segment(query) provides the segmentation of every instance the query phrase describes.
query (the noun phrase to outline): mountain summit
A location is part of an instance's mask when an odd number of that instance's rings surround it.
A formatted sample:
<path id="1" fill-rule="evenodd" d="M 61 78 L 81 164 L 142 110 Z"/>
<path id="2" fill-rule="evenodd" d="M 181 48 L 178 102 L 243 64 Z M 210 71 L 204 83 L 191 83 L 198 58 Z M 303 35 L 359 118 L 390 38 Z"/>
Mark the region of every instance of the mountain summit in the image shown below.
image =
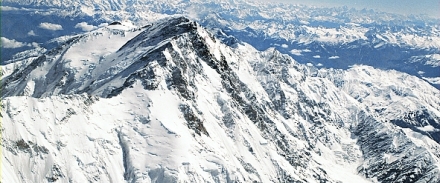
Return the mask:
<path id="1" fill-rule="evenodd" d="M 440 181 L 439 157 L 440 103 L 440 92 L 420 78 L 396 71 L 385 71 L 366 66 L 354 66 L 348 70 L 322 69 L 302 64 L 272 48 L 260 52 L 248 44 L 233 41 L 226 44 L 197 23 L 184 17 L 174 17 L 159 20 L 141 28 L 134 28 L 121 25 L 111 25 L 83 34 L 71 37 L 60 46 L 24 63 L 21 67 L 11 70 L 5 67 L 2 89 L 3 109 L 2 113 L 3 182 L 436 182 Z"/>

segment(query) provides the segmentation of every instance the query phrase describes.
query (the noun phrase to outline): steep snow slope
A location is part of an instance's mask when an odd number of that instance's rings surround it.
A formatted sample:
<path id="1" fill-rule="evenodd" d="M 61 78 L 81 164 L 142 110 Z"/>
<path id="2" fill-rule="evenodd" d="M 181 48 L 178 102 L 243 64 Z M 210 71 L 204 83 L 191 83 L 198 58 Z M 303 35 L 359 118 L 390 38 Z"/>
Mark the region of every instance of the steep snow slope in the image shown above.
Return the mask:
<path id="1" fill-rule="evenodd" d="M 125 26 L 117 25 L 111 25 L 88 33 L 70 38 L 60 46 L 35 59 L 28 61 L 21 67 L 23 71 L 16 72 L 3 80 L 7 83 L 22 81 L 20 84 L 12 86 L 16 91 L 14 95 L 21 93 L 26 92 L 38 97 L 43 95 L 43 93 L 55 94 L 68 91 L 71 93 L 75 91 L 81 90 L 94 81 L 93 75 L 97 66 L 106 67 L 123 63 L 112 60 L 118 53 L 118 49 L 122 47 L 126 42 L 138 34 L 141 29 L 129 28 Z M 39 86 L 39 90 L 35 90 L 35 85 Z M 4 95 L 9 95 L 9 92 L 5 92 Z M 61 90 L 59 86 L 65 87 Z M 29 75 L 26 77 L 21 77 L 24 75 Z M 35 70 L 36 67 L 41 69 Z"/>
<path id="2" fill-rule="evenodd" d="M 300 64 L 290 57 L 272 49 L 261 52 L 247 44 L 234 43 L 229 47 L 196 23 L 180 16 L 158 21 L 139 29 L 119 29 L 109 26 L 72 38 L 56 49 L 27 62 L 16 70 L 7 72 L 2 80 L 3 115 L 2 134 L 4 182 L 124 182 L 326 182 L 434 182 L 439 181 L 439 142 L 435 135 L 439 128 L 439 91 L 420 79 L 395 71 L 385 71 L 363 66 L 356 66 L 349 70 L 320 69 Z M 383 76 L 387 76 L 388 81 L 382 81 Z"/>

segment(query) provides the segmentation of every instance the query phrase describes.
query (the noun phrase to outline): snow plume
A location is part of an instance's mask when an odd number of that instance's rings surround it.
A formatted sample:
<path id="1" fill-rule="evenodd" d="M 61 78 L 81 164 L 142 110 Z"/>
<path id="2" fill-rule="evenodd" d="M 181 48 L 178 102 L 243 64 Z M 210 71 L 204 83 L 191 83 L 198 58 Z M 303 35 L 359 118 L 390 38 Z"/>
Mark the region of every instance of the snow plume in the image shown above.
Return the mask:
<path id="1" fill-rule="evenodd" d="M 191 18 L 191 19 L 195 19 L 195 20 L 199 19 L 199 13 L 198 11 L 199 9 L 193 5 L 191 6 L 189 6 L 186 10 L 187 16 Z"/>
<path id="2" fill-rule="evenodd" d="M 1 47 L 4 48 L 17 48 L 25 46 L 28 46 L 28 44 L 14 40 L 15 39 L 10 39 L 3 37 L 1 37 Z"/>
<path id="3" fill-rule="evenodd" d="M 56 31 L 59 30 L 63 30 L 62 26 L 58 24 L 49 23 L 47 22 L 42 22 L 44 23 L 40 23 L 39 28 L 45 29 L 48 30 Z"/>
<path id="4" fill-rule="evenodd" d="M 212 10 L 208 7 L 201 6 L 195 5 L 191 5 L 186 8 L 186 16 L 190 18 L 191 19 L 196 20 L 200 20 L 202 18 L 206 17 Z"/>
<path id="5" fill-rule="evenodd" d="M 83 30 L 84 31 L 90 31 L 96 29 L 97 27 L 93 25 L 90 25 L 86 22 L 82 22 L 77 24 L 76 23 L 75 28 L 79 28 Z"/>

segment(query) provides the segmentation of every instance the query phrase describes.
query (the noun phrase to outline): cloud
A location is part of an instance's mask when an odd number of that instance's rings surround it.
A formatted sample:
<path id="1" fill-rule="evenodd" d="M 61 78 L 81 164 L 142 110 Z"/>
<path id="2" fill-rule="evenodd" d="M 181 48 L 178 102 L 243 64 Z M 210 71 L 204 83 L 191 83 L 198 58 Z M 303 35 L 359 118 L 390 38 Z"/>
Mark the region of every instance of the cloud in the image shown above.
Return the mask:
<path id="1" fill-rule="evenodd" d="M 13 39 L 11 40 L 4 37 L 1 37 L 1 47 L 6 48 L 17 48 L 25 46 L 28 46 L 28 44 L 20 42 L 17 41 Z"/>
<path id="2" fill-rule="evenodd" d="M 301 55 L 301 50 L 296 49 L 292 49 L 290 52 L 291 54 L 299 56 Z"/>
<path id="3" fill-rule="evenodd" d="M 35 11 L 35 9 L 30 9 L 22 7 L 20 8 L 13 7 L 7 6 L 0 6 L 1 11 Z"/>
<path id="4" fill-rule="evenodd" d="M 90 25 L 89 24 L 85 22 L 82 22 L 77 24 L 76 23 L 75 28 L 79 28 L 83 30 L 84 31 L 90 31 L 97 28 L 96 26 Z"/>
<path id="5" fill-rule="evenodd" d="M 304 20 L 300 20 L 299 23 L 306 25 L 307 25 L 311 24 L 309 22 Z"/>
<path id="6" fill-rule="evenodd" d="M 327 59 L 337 59 L 341 57 L 338 56 L 332 56 Z"/>
<path id="7" fill-rule="evenodd" d="M 63 30 L 62 26 L 58 24 L 54 24 L 46 22 L 42 22 L 44 23 L 40 23 L 39 27 L 43 29 L 52 30 L 52 31 Z"/>
<path id="8" fill-rule="evenodd" d="M 320 55 L 317 55 L 313 56 L 313 58 L 321 58 L 321 56 Z"/>
<path id="9" fill-rule="evenodd" d="M 0 6 L 1 11 L 13 11 L 16 10 L 14 11 L 19 10 L 18 8 L 6 6 Z"/>
<path id="10" fill-rule="evenodd" d="M 40 47 L 38 43 L 34 42 L 32 42 L 31 45 L 36 48 Z"/>
<path id="11" fill-rule="evenodd" d="M 108 26 L 108 23 L 101 23 L 101 24 L 97 26 L 99 27 L 103 27 Z"/>
<path id="12" fill-rule="evenodd" d="M 36 35 L 33 30 L 30 31 L 26 34 L 29 36 L 36 36 Z"/>

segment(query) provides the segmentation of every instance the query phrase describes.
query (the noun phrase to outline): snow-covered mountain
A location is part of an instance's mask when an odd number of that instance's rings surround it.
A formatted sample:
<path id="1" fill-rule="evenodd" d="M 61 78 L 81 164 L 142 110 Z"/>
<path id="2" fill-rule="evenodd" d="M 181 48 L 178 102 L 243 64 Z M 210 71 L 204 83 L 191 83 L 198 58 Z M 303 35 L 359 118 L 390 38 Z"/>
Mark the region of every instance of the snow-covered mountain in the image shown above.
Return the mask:
<path id="1" fill-rule="evenodd" d="M 34 52 L 35 56 L 2 65 L 2 182 L 439 182 L 440 176 L 440 91 L 421 79 L 402 72 L 376 69 L 370 66 L 356 65 L 346 70 L 320 68 L 299 63 L 295 59 L 272 48 L 260 52 L 251 45 L 206 28 L 188 18 L 173 16 L 138 27 L 128 24 L 103 26 L 92 31 L 59 39 L 60 45 L 44 53 Z"/>
<path id="2" fill-rule="evenodd" d="M 8 48 L 2 47 L 2 61 L 9 63 L 15 61 L 23 54 L 15 55 L 16 53 L 33 48 L 41 48 L 52 49 L 56 44 L 47 41 L 55 37 L 76 34 L 93 29 L 114 21 L 125 21 L 140 26 L 146 25 L 158 19 L 171 15 L 183 15 L 188 16 L 210 30 L 217 35 L 233 36 L 239 40 L 250 44 L 262 52 L 271 47 L 276 47 L 281 53 L 288 54 L 301 63 L 305 64 L 309 63 L 318 67 L 346 69 L 353 65 L 363 64 L 386 70 L 393 69 L 423 78 L 439 89 L 439 61 L 440 35 L 439 20 L 421 15 L 403 16 L 369 10 L 356 10 L 345 7 L 333 8 L 318 8 L 299 5 L 268 3 L 248 0 L 233 0 L 211 1 L 190 0 L 170 1 L 165 0 L 155 1 L 143 0 L 113 1 L 84 0 L 80 1 L 14 0 L 3 0 L 2 7 L 2 40 L 16 43 Z"/>

